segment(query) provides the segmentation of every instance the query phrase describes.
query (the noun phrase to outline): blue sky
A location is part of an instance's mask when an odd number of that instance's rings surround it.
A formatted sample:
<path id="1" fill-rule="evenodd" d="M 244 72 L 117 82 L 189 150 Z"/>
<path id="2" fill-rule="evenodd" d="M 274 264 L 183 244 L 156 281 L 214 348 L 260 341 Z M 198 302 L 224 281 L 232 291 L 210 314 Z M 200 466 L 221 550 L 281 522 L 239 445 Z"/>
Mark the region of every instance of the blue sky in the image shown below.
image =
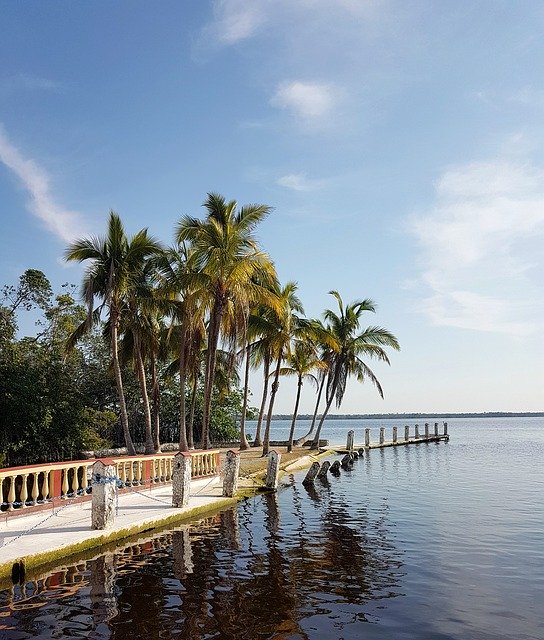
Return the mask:
<path id="1" fill-rule="evenodd" d="M 275 210 L 258 231 L 262 244 L 274 259 L 282 281 L 296 280 L 308 315 L 315 317 L 334 302 L 327 292 L 337 288 L 346 301 L 371 296 L 379 309 L 366 323 L 386 326 L 398 336 L 403 351 L 392 355 L 392 366 L 378 365 L 374 368 L 385 390 L 383 401 L 370 385 L 350 385 L 340 412 L 542 410 L 544 362 L 543 244 L 544 234 L 544 4 L 530 1 L 278 0 L 80 2 L 31 0 L 2 4 L 0 26 L 0 186 L 3 239 L 1 283 L 14 282 L 27 267 L 42 269 L 55 285 L 80 281 L 81 268 L 61 262 L 65 246 L 77 236 L 103 233 L 109 209 L 117 210 L 131 233 L 145 226 L 166 244 L 171 242 L 175 222 L 185 213 L 199 215 L 207 191 L 217 191 L 241 203 L 264 202 Z M 281 382 L 277 412 L 289 412 L 294 400 L 294 384 Z M 308 387 L 302 400 L 302 412 L 312 410 L 314 395 Z M 261 383 L 256 375 L 251 386 L 257 400 Z"/>

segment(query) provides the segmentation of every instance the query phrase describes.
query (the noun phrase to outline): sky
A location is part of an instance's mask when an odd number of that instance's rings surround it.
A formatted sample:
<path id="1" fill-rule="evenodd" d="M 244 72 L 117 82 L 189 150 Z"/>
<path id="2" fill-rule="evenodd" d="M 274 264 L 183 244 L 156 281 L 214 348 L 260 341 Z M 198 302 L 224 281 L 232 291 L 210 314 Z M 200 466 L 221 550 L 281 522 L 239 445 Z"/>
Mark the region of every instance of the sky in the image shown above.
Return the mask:
<path id="1" fill-rule="evenodd" d="M 336 304 L 329 291 L 336 288 L 346 303 L 369 296 L 378 304 L 376 313 L 363 316 L 363 326 L 380 325 L 396 334 L 402 351 L 391 353 L 391 365 L 368 361 L 384 387 L 384 400 L 370 384 L 350 383 L 339 413 L 493 411 L 538 411 L 544 409 L 544 257 L 544 5 L 541 1 L 471 0 L 206 0 L 116 1 L 29 0 L 3 3 L 0 10 L 0 195 L 1 230 L 0 284 L 14 283 L 26 268 L 42 269 L 57 290 L 63 282 L 80 283 L 82 267 L 63 263 L 64 248 L 77 237 L 104 234 L 109 210 L 117 210 L 130 234 L 144 227 L 167 245 L 173 242 L 173 227 L 183 214 L 203 216 L 202 202 L 211 190 L 242 203 L 265 203 L 275 210 L 258 229 L 259 241 L 275 262 L 281 281 L 296 280 L 307 317 L 317 317 Z M 280 414 L 293 410 L 295 385 L 287 379 L 281 382 L 275 409 Z M 305 384 L 300 411 L 312 412 L 316 393 Z M 262 382 L 257 372 L 252 378 L 253 404 L 258 404 Z"/>

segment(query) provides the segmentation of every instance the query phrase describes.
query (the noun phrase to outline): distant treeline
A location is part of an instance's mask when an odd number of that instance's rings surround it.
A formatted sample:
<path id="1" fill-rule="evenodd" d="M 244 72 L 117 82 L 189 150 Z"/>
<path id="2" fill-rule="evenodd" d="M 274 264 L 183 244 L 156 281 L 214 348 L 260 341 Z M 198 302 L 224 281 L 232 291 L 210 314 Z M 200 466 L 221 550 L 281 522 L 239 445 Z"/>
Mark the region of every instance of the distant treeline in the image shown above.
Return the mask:
<path id="1" fill-rule="evenodd" d="M 390 413 L 368 414 L 328 414 L 327 420 L 366 419 L 420 419 L 427 418 L 431 419 L 442 418 L 490 418 L 513 417 L 544 417 L 544 412 L 496 412 L 474 413 L 440 413 Z M 273 420 L 288 420 L 293 417 L 288 414 L 278 414 L 273 416 Z M 299 414 L 298 420 L 311 420 L 313 416 L 308 414 Z"/>

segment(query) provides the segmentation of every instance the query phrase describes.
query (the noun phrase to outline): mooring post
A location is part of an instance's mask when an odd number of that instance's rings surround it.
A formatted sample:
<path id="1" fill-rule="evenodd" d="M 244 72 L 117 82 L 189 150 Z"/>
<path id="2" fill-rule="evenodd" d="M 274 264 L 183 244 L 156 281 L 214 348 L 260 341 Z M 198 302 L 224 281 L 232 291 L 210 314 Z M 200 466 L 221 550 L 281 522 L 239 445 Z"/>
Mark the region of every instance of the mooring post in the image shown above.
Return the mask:
<path id="1" fill-rule="evenodd" d="M 385 427 L 380 427 L 380 431 L 379 440 L 380 445 L 383 445 L 385 440 Z"/>
<path id="2" fill-rule="evenodd" d="M 419 439 L 419 424 L 416 424 L 415 427 L 415 439 Z"/>
<path id="3" fill-rule="evenodd" d="M 365 431 L 365 447 L 369 447 L 370 445 L 370 428 L 366 428 Z"/>
<path id="4" fill-rule="evenodd" d="M 448 434 L 448 427 L 447 422 L 444 422 L 443 425 L 443 435 L 447 436 Z"/>
<path id="5" fill-rule="evenodd" d="M 224 469 L 223 488 L 222 495 L 226 497 L 233 497 L 236 493 L 238 487 L 238 483 L 240 466 L 240 454 L 232 450 L 228 450 L 226 454 Z"/>
<path id="6" fill-rule="evenodd" d="M 320 470 L 320 463 L 316 461 L 313 462 L 304 479 L 303 482 L 304 485 L 313 485 L 316 478 Z"/>
<path id="7" fill-rule="evenodd" d="M 282 455 L 277 452 L 273 450 L 268 454 L 268 459 L 267 472 L 266 476 L 265 485 L 267 489 L 276 490 L 278 486 L 280 466 L 281 456 Z"/>
<path id="8" fill-rule="evenodd" d="M 326 478 L 326 476 L 331 464 L 329 461 L 324 461 L 319 470 L 317 474 L 317 478 L 321 479 L 322 478 Z"/>
<path id="9" fill-rule="evenodd" d="M 116 468 L 114 462 L 108 458 L 104 460 L 97 460 L 94 464 L 92 470 L 92 496 L 91 525 L 92 529 L 101 530 L 112 526 L 115 519 L 115 507 L 117 492 L 117 485 Z"/>
<path id="10" fill-rule="evenodd" d="M 397 443 L 397 428 L 395 425 L 392 429 L 392 439 L 393 443 Z"/>
<path id="11" fill-rule="evenodd" d="M 429 437 L 429 423 L 425 423 L 425 438 L 428 439 Z"/>
<path id="12" fill-rule="evenodd" d="M 436 421 L 434 424 L 434 434 L 437 438 L 439 434 L 438 424 Z"/>
<path id="13" fill-rule="evenodd" d="M 352 452 L 354 448 L 354 435 L 355 431 L 351 430 L 347 432 L 347 439 L 346 448 L 348 452 Z"/>
<path id="14" fill-rule="evenodd" d="M 407 425 L 405 425 L 404 432 L 404 437 L 405 441 L 408 441 L 409 439 L 409 426 Z"/>
<path id="15" fill-rule="evenodd" d="M 174 457 L 172 479 L 172 506 L 177 507 L 185 507 L 189 501 L 191 482 L 191 471 L 192 467 L 191 454 L 187 452 L 178 452 Z"/>
<path id="16" fill-rule="evenodd" d="M 351 455 L 352 454 L 345 454 L 342 459 L 340 465 L 341 463 L 342 468 L 347 469 L 351 469 L 353 465 L 353 459 Z"/>

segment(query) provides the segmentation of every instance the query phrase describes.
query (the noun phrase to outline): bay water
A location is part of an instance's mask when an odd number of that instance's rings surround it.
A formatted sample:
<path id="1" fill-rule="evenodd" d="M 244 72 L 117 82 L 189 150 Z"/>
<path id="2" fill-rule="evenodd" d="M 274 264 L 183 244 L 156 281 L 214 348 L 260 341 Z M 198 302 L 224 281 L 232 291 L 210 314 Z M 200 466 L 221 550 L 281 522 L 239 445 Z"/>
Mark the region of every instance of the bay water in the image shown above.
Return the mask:
<path id="1" fill-rule="evenodd" d="M 101 638 L 130 639 L 146 638 L 221 639 L 393 639 L 534 640 L 544 638 L 544 418 L 473 418 L 447 420 L 451 441 L 371 450 L 349 470 L 307 489 L 302 484 L 304 472 L 284 477 L 278 494 L 259 494 L 191 525 L 146 534 L 102 550 L 90 552 L 49 571 L 27 576 L 27 582 L 0 591 L 0 639 Z M 380 426 L 390 427 L 410 424 L 412 434 L 415 420 L 330 420 L 321 435 L 332 443 L 345 444 L 348 430 L 355 429 L 357 443 L 364 442 L 364 428 L 370 427 L 376 441 Z M 274 421 L 273 439 L 286 438 L 289 421 Z M 301 422 L 296 432 L 305 432 Z"/>

